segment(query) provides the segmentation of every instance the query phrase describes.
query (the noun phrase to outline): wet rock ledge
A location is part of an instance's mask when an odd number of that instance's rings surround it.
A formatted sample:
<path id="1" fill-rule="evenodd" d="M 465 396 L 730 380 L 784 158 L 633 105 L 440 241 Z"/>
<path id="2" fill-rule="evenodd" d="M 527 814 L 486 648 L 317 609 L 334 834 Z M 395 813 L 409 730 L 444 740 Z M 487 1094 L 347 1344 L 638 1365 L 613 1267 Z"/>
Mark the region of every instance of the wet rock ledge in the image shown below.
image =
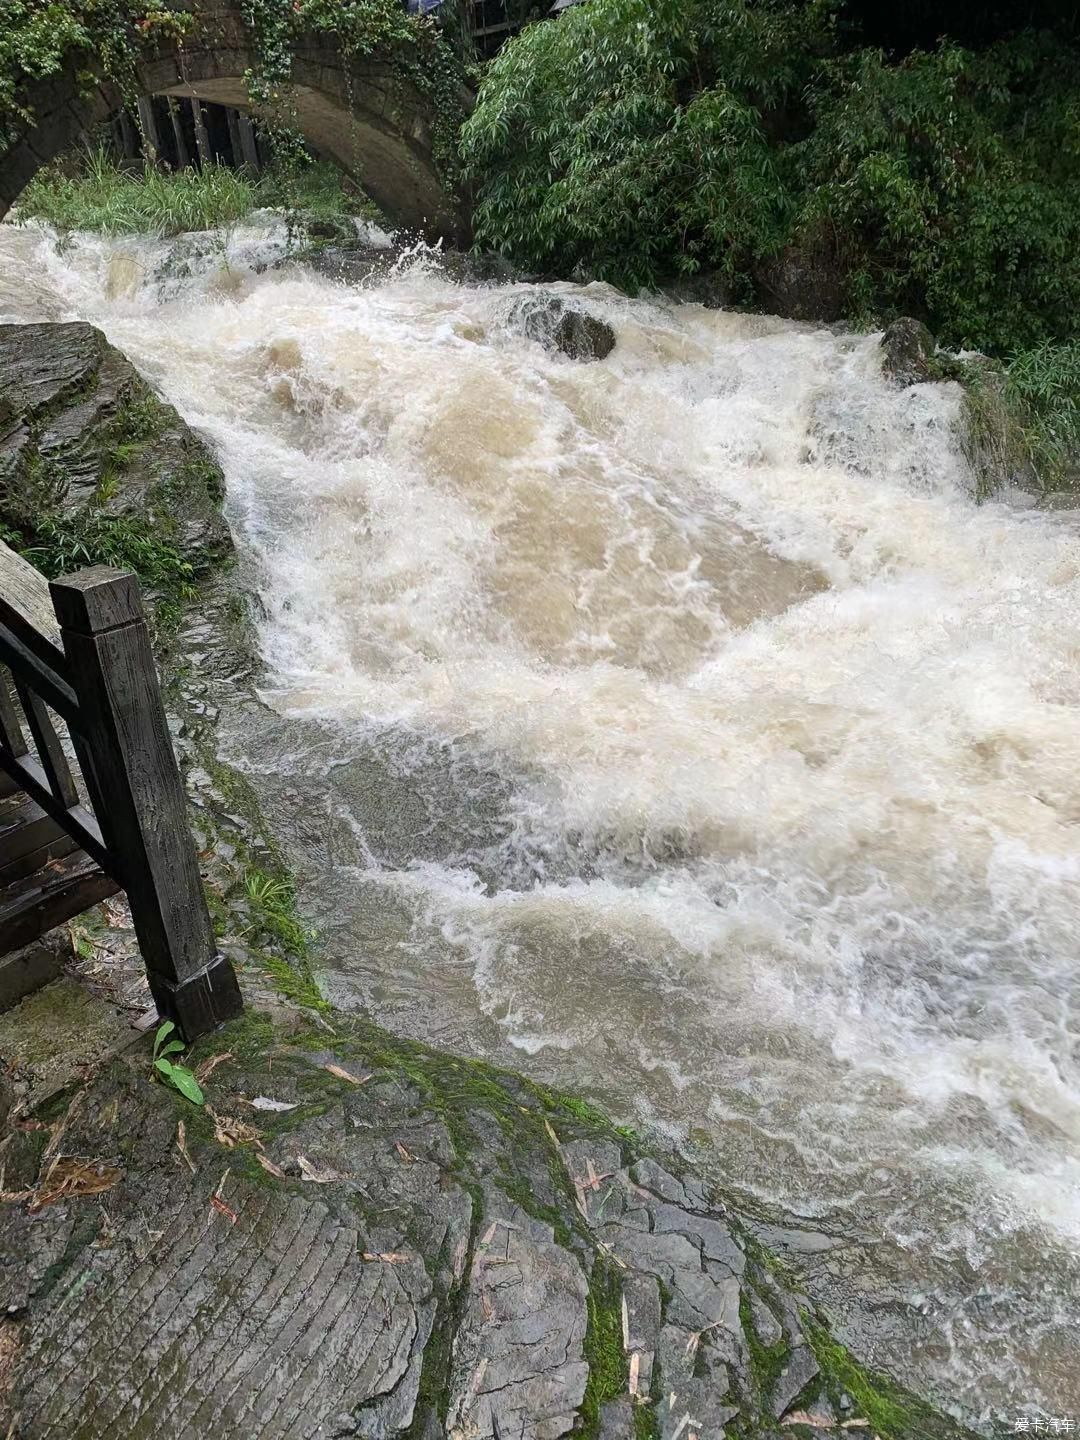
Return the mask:
<path id="1" fill-rule="evenodd" d="M 151 1079 L 149 1049 L 140 1044 L 9 1132 L 0 1287 L 13 1353 L 10 1404 L 19 1437 L 95 1440 L 99 1437 L 456 1437 L 659 1437 L 952 1436 L 964 1433 L 891 1386 L 868 1377 L 830 1337 L 825 1323 L 703 1184 L 666 1168 L 583 1104 L 488 1067 L 394 1040 L 369 1024 L 278 1007 L 241 1020 L 203 1043 L 190 1060 L 204 1080 L 207 1104 L 198 1108 Z M 48 1164 L 58 1155 L 82 1157 L 104 1193 L 49 1198 Z"/>

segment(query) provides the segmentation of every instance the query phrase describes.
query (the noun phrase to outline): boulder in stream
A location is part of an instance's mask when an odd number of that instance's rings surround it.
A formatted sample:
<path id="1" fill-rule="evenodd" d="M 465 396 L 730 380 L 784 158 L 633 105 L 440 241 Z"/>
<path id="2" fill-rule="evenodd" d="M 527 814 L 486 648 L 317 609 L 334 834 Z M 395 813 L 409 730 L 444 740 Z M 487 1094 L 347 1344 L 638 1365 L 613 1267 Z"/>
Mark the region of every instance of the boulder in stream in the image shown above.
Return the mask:
<path id="1" fill-rule="evenodd" d="M 609 324 L 582 307 L 567 302 L 562 297 L 541 293 L 524 296 L 515 301 L 507 315 L 506 324 L 511 331 L 580 361 L 602 360 L 613 351 L 616 341 L 615 332 Z"/>
<path id="2" fill-rule="evenodd" d="M 887 327 L 881 338 L 882 373 L 903 387 L 940 378 L 934 362 L 936 347 L 935 339 L 925 324 L 911 317 L 900 317 Z"/>

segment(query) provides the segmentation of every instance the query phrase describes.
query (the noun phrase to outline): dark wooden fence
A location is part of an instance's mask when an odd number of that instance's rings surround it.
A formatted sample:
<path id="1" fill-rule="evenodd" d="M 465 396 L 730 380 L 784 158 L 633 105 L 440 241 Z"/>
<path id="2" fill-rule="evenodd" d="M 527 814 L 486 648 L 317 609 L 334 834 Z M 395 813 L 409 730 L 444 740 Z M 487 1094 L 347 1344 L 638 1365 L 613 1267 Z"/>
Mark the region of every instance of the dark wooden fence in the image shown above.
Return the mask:
<path id="1" fill-rule="evenodd" d="M 186 1039 L 192 1040 L 241 1011 L 241 997 L 231 963 L 217 952 L 187 818 L 185 795 L 171 744 L 138 585 L 133 575 L 101 567 L 83 570 L 50 583 L 0 543 L 0 769 L 119 887 L 126 891 L 153 998 L 161 1016 L 173 1019 Z M 63 719 L 82 780 L 82 795 L 53 716 Z"/>

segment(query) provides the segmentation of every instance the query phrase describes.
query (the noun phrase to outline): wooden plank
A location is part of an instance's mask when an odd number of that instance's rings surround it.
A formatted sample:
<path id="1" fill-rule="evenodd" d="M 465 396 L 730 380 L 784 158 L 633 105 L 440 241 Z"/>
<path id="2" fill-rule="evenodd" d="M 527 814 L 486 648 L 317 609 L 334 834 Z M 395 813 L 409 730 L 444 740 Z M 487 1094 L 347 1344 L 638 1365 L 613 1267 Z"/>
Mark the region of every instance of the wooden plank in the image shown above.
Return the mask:
<path id="1" fill-rule="evenodd" d="M 62 656 L 60 632 L 53 610 L 46 579 L 37 569 L 0 540 L 0 597 L 41 634 L 50 640 Z"/>
<path id="2" fill-rule="evenodd" d="M 101 864 L 115 873 L 112 854 L 105 844 L 95 817 L 83 807 L 77 806 L 67 809 L 57 802 L 49 787 L 48 778 L 38 762 L 31 757 L 15 758 L 0 749 L 0 767 L 16 779 L 19 785 L 85 849 Z"/>
<path id="3" fill-rule="evenodd" d="M 16 688 L 45 774 L 54 797 L 67 809 L 79 804 L 79 795 L 65 754 L 48 710 L 38 697 L 22 682 L 16 678 Z"/>
<path id="4" fill-rule="evenodd" d="M 78 722 L 78 706 L 75 693 L 69 682 L 69 670 L 65 657 L 59 656 L 63 670 L 44 660 L 0 617 L 0 665 L 5 665 L 27 683 L 53 709 L 71 723 Z M 28 641 L 34 639 L 34 632 L 26 629 L 25 634 Z M 36 636 L 36 642 L 40 647 L 48 643 Z"/>
<path id="5" fill-rule="evenodd" d="M 132 576 L 98 567 L 55 581 L 50 587 L 81 712 L 80 734 L 107 805 L 112 866 L 127 893 L 154 1000 L 163 1015 L 174 1020 L 189 1041 L 239 1012 L 243 1005 L 231 964 L 217 952 L 187 818 L 186 799 L 172 747 L 137 583 Z"/>
<path id="6" fill-rule="evenodd" d="M 58 946 L 32 943 L 27 947 L 21 947 L 17 953 L 10 953 L 0 961 L 0 1011 L 10 1009 L 27 995 L 34 992 L 58 977 L 62 972 L 62 952 Z"/>
<path id="7" fill-rule="evenodd" d="M 74 853 L 79 849 L 75 841 L 53 824 L 53 837 L 37 848 L 26 852 L 6 865 L 0 865 L 0 888 L 5 887 L 13 881 L 39 871 L 51 861 L 61 859 Z"/>
<path id="8" fill-rule="evenodd" d="M 254 175 L 258 175 L 261 168 L 254 127 L 250 118 L 246 115 L 241 113 L 237 118 L 244 166 Z"/>
<path id="9" fill-rule="evenodd" d="M 15 758 L 28 755 L 28 748 L 16 710 L 12 700 L 7 672 L 0 668 L 0 746 Z"/>
<path id="10" fill-rule="evenodd" d="M 230 140 L 233 167 L 238 168 L 243 165 L 243 152 L 237 115 L 237 111 L 232 107 L 226 107 L 226 118 Z"/>
<path id="11" fill-rule="evenodd" d="M 84 912 L 117 892 L 118 885 L 83 853 L 77 852 L 28 877 L 16 882 L 0 896 L 0 955 L 7 955 L 38 939 L 49 930 Z"/>
<path id="12" fill-rule="evenodd" d="M 197 98 L 193 98 L 189 101 L 194 124 L 197 147 L 201 169 L 211 165 L 213 161 L 205 119 L 201 103 Z"/>
<path id="13" fill-rule="evenodd" d="M 0 622 L 9 628 L 20 642 L 64 677 L 65 667 L 58 625 L 53 610 L 45 577 L 33 566 L 4 542 L 0 540 Z"/>
<path id="14" fill-rule="evenodd" d="M 161 148 L 152 98 L 145 96 L 137 99 L 137 111 L 140 129 L 142 134 L 144 155 L 149 162 L 157 167 L 161 161 Z"/>
<path id="15" fill-rule="evenodd" d="M 0 802 L 0 877 L 6 868 L 19 861 L 28 853 L 34 852 L 64 833 L 60 825 L 25 794 L 20 794 L 16 797 Z"/>

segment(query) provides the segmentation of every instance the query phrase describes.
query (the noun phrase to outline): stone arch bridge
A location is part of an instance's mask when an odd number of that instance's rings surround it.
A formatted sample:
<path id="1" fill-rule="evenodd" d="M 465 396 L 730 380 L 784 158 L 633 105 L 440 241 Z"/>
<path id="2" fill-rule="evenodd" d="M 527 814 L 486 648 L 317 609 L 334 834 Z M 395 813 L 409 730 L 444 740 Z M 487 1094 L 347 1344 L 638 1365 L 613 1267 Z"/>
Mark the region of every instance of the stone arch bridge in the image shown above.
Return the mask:
<path id="1" fill-rule="evenodd" d="M 409 81 L 390 55 L 346 59 L 331 37 L 312 33 L 296 39 L 290 81 L 286 87 L 291 118 L 311 144 L 352 176 L 394 222 L 432 237 L 461 242 L 467 230 L 461 205 L 440 180 L 433 153 L 433 129 L 437 117 L 432 100 Z M 143 95 L 184 96 L 248 111 L 251 107 L 244 72 L 259 70 L 259 55 L 238 3 L 222 0 L 194 0 L 199 25 L 181 43 L 168 37 L 148 40 L 135 61 L 137 84 Z M 72 56 L 59 72 L 28 84 L 19 98 L 35 118 L 6 141 L 0 131 L 0 219 L 36 172 L 115 112 L 128 100 L 107 77 L 87 73 L 87 56 Z"/>

